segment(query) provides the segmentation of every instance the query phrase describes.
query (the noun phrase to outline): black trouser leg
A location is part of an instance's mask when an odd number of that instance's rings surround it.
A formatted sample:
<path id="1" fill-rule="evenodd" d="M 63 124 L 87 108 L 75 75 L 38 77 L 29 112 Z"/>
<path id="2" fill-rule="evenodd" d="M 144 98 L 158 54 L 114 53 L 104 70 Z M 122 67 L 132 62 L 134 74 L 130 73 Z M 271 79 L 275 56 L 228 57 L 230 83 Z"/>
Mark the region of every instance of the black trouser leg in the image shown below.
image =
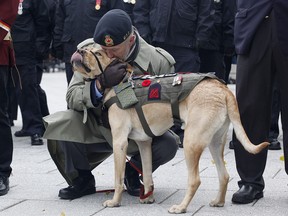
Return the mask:
<path id="1" fill-rule="evenodd" d="M 13 150 L 13 143 L 11 131 L 10 122 L 8 115 L 8 101 L 7 85 L 9 73 L 9 68 L 6 66 L 0 66 L 0 139 L 1 137 L 0 146 L 0 175 L 7 177 L 9 177 L 11 173 L 12 169 L 11 166 Z"/>
<path id="2" fill-rule="evenodd" d="M 172 159 L 173 159 L 177 151 L 178 147 L 178 145 L 176 141 L 174 136 L 168 131 L 161 136 L 153 138 L 152 145 L 152 172 L 153 172 L 160 166 L 166 163 Z M 141 158 L 139 153 L 131 157 L 131 162 L 135 164 L 138 168 L 142 169 Z"/>

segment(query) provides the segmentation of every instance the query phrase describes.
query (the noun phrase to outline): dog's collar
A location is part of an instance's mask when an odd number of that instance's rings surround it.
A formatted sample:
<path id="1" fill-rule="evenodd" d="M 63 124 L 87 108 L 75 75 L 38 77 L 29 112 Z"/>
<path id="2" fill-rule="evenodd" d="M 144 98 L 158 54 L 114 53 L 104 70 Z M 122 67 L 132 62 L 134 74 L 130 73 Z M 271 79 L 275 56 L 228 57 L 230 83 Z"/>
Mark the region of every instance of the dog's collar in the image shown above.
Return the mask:
<path id="1" fill-rule="evenodd" d="M 94 52 L 90 51 L 95 58 L 97 62 L 99 68 L 101 72 L 101 73 L 105 73 L 104 72 L 103 68 L 99 59 Z"/>

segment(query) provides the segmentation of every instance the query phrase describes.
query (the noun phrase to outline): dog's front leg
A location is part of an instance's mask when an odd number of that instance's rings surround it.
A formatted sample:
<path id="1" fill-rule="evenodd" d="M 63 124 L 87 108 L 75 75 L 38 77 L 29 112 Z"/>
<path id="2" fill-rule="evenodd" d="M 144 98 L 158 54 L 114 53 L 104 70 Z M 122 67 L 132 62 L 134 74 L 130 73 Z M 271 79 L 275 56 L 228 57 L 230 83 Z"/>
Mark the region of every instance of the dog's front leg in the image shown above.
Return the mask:
<path id="1" fill-rule="evenodd" d="M 103 203 L 103 206 L 108 207 L 116 207 L 120 206 L 121 202 L 122 193 L 124 189 L 124 183 L 125 163 L 125 158 L 127 150 L 128 144 L 127 138 L 128 137 L 120 139 L 122 138 L 119 136 L 117 138 L 113 136 L 113 144 L 114 162 L 115 182 L 115 190 L 114 195 L 112 200 L 108 200 Z"/>
<path id="2" fill-rule="evenodd" d="M 144 190 L 144 194 L 140 194 L 140 203 L 142 203 L 149 204 L 154 202 L 153 189 L 154 189 L 152 175 L 152 146 L 151 148 L 152 142 L 152 138 L 151 140 L 145 141 L 137 141 L 138 147 L 140 152 L 142 165 L 143 175 Z"/>

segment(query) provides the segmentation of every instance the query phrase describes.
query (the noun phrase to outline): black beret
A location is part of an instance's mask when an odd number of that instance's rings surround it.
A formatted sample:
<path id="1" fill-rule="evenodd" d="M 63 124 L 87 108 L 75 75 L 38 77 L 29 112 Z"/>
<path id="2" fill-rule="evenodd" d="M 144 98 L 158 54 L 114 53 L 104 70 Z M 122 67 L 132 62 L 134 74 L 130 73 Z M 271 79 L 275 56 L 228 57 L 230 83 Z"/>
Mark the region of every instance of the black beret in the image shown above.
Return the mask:
<path id="1" fill-rule="evenodd" d="M 132 22 L 128 14 L 122 10 L 118 9 L 114 9 L 109 11 L 99 20 L 99 21 L 96 27 L 93 38 L 95 43 L 97 43 L 101 45 L 111 47 L 111 46 L 115 46 L 121 43 L 126 40 L 131 33 L 132 31 Z"/>

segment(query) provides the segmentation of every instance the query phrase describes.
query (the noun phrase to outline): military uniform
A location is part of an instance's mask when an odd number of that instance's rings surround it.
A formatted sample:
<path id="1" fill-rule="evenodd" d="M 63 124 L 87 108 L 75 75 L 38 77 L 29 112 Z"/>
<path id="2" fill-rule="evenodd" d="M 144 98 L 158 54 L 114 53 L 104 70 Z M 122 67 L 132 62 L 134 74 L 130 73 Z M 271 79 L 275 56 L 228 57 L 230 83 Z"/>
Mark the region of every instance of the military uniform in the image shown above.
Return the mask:
<path id="1" fill-rule="evenodd" d="M 200 62 L 197 49 L 198 45 L 204 45 L 208 43 L 210 36 L 210 27 L 213 23 L 210 17 L 210 10 L 211 4 L 210 0 L 193 0 L 189 1 L 185 0 L 137 0 L 133 10 L 135 27 L 137 28 L 141 36 L 148 42 L 155 46 L 159 46 L 169 52 L 173 56 L 176 61 L 175 68 L 175 72 L 198 72 L 200 67 Z"/>
<path id="2" fill-rule="evenodd" d="M 7 193 L 9 189 L 9 183 L 8 179 L 10 175 L 12 170 L 11 166 L 13 150 L 13 143 L 11 131 L 10 123 L 7 111 L 9 98 L 8 99 L 7 85 L 10 71 L 10 67 L 15 66 L 15 61 L 10 32 L 11 27 L 16 18 L 19 1 L 17 0 L 0 0 L 0 15 L 1 13 L 0 22 L 0 135 L 1 139 L 0 146 L 0 195 L 3 195 Z"/>
<path id="3" fill-rule="evenodd" d="M 243 126 L 247 134 L 251 141 L 256 144 L 264 141 L 268 141 L 270 122 L 272 98 L 272 91 L 274 84 L 274 79 L 277 83 L 281 96 L 281 114 L 283 133 L 283 141 L 285 170 L 288 175 L 288 103 L 287 105 L 288 81 L 288 27 L 288 2 L 285 0 L 268 1 L 264 0 L 239 0 L 237 3 L 238 10 L 235 18 L 235 48 L 238 55 L 237 62 L 236 96 L 239 108 L 240 115 Z M 263 192 L 265 185 L 263 174 L 265 169 L 267 157 L 267 148 L 255 156 L 246 152 L 238 140 L 233 140 L 235 153 L 236 165 L 238 173 L 241 179 L 238 183 L 240 188 L 232 197 L 232 202 L 248 203 L 252 202 L 256 199 L 263 197 Z"/>

